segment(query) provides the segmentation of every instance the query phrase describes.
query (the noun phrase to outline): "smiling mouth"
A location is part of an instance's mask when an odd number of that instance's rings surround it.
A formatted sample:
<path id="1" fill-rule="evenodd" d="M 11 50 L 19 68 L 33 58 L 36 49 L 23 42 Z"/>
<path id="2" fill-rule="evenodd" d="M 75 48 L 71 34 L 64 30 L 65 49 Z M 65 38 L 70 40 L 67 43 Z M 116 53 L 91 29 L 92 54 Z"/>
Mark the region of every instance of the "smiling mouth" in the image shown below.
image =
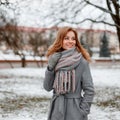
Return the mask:
<path id="1" fill-rule="evenodd" d="M 75 45 L 68 45 L 68 47 L 73 47 Z"/>

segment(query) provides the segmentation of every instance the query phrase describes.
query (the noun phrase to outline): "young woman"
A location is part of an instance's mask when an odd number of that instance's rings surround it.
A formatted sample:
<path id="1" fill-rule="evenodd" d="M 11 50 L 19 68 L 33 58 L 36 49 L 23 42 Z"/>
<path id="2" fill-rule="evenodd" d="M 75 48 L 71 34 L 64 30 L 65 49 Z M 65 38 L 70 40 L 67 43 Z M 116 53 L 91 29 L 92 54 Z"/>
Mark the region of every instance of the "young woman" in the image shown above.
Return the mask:
<path id="1" fill-rule="evenodd" d="M 94 94 L 94 88 L 88 62 L 90 61 L 90 59 L 89 55 L 86 51 L 81 45 L 78 39 L 77 31 L 70 27 L 62 27 L 64 28 L 60 28 L 57 34 L 56 39 L 53 44 L 48 50 L 47 54 L 48 58 L 48 65 L 45 74 L 44 84 L 44 88 L 48 91 L 54 90 L 53 91 L 53 96 L 51 100 L 50 110 L 49 111 L 48 120 L 87 120 L 87 116 L 90 111 L 90 109 Z"/>

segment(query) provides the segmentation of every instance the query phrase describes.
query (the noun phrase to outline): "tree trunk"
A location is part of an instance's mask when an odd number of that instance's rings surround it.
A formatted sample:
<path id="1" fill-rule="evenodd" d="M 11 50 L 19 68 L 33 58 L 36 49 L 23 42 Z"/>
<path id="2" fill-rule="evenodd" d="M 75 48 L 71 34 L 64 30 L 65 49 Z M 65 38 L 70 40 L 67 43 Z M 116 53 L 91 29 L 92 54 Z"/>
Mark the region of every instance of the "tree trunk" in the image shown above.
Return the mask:
<path id="1" fill-rule="evenodd" d="M 21 59 L 22 63 L 21 67 L 26 67 L 26 62 L 24 54 Z"/>
<path id="2" fill-rule="evenodd" d="M 119 44 L 119 52 L 120 50 L 120 28 L 117 28 L 117 32 Z"/>

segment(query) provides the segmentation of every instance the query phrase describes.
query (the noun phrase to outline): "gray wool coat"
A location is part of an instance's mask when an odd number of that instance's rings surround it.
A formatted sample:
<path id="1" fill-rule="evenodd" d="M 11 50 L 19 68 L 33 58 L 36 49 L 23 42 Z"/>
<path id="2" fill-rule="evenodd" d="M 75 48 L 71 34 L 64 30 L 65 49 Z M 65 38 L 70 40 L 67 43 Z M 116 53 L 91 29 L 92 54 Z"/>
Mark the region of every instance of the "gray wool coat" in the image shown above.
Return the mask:
<path id="1" fill-rule="evenodd" d="M 75 69 L 76 81 L 76 89 L 74 93 L 68 93 L 64 95 L 56 95 L 54 92 L 53 88 L 53 84 L 55 76 L 55 73 L 53 69 L 53 71 L 49 71 L 48 68 L 46 69 L 44 82 L 43 85 L 45 89 L 45 90 L 49 91 L 53 90 L 53 96 L 50 103 L 50 108 L 48 118 L 48 120 L 87 120 L 88 118 L 88 116 L 86 116 L 90 113 L 90 109 L 94 94 L 94 88 L 91 73 L 90 71 L 88 62 L 82 57 L 79 64 Z"/>

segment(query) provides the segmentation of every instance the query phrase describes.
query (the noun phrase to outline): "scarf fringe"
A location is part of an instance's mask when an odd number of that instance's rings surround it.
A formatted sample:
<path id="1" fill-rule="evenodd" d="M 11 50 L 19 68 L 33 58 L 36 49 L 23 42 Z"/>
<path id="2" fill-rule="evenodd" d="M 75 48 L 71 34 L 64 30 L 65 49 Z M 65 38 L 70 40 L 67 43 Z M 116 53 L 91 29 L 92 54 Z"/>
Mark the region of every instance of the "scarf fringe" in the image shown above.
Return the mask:
<path id="1" fill-rule="evenodd" d="M 58 94 L 64 94 L 70 92 L 74 92 L 75 90 L 75 68 L 79 63 L 82 55 L 80 54 L 82 53 L 78 53 L 76 49 L 74 47 L 73 49 L 63 52 L 61 57 L 58 62 L 58 64 L 57 64 L 55 69 L 56 73 L 55 79 L 54 82 L 53 87 L 57 95 Z"/>
<path id="2" fill-rule="evenodd" d="M 68 92 L 72 92 L 70 91 L 74 92 L 75 90 L 75 70 L 74 69 L 70 71 L 60 71 L 56 73 L 56 75 L 55 79 L 56 77 L 53 87 L 56 91 L 57 94 L 63 94 Z"/>

